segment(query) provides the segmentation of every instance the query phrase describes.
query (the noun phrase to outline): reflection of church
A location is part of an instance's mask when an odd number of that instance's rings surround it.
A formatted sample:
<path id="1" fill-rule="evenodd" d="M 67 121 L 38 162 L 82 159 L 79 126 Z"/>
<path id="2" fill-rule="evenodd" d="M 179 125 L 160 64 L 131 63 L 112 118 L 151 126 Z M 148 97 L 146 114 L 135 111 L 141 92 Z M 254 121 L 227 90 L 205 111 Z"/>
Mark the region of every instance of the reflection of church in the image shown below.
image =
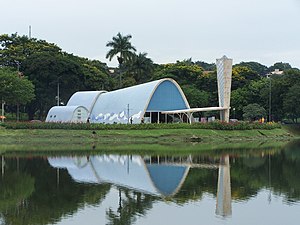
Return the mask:
<path id="1" fill-rule="evenodd" d="M 180 190 L 186 179 L 189 173 L 190 168 L 219 169 L 217 196 L 216 214 L 222 216 L 227 216 L 231 215 L 231 196 L 230 175 L 229 156 L 221 157 L 219 165 L 211 164 L 198 163 L 193 160 L 191 156 L 178 158 L 129 156 L 123 155 L 99 155 L 101 156 L 48 158 L 48 160 L 51 166 L 60 169 L 67 169 L 72 178 L 77 182 L 92 183 L 109 183 L 139 191 L 145 193 L 153 195 L 166 197 L 175 195 Z"/>

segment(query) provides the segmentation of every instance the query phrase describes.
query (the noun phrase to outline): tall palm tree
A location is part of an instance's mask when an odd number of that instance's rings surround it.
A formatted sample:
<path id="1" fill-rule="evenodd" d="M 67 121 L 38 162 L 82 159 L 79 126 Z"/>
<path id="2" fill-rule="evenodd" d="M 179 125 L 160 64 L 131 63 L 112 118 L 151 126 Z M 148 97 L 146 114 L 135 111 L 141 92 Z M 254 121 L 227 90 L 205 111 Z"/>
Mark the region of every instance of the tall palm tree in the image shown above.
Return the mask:
<path id="1" fill-rule="evenodd" d="M 132 37 L 131 35 L 121 36 L 123 35 L 119 32 L 117 35 L 112 38 L 112 41 L 109 41 L 106 45 L 106 47 L 111 47 L 111 49 L 107 52 L 106 57 L 107 58 L 111 61 L 111 59 L 115 56 L 117 56 L 118 61 L 120 65 L 120 66 L 124 63 L 122 62 L 126 62 L 132 59 L 133 56 L 136 49 L 130 42 L 130 40 Z M 118 55 L 119 53 L 119 57 Z"/>
<path id="2" fill-rule="evenodd" d="M 149 58 L 147 57 L 147 53 L 138 53 L 140 54 L 136 55 L 135 56 L 130 64 L 130 66 L 129 70 L 132 72 L 137 83 L 141 83 L 145 82 L 149 80 L 152 72 L 153 72 L 154 68 L 154 66 L 153 61 Z"/>

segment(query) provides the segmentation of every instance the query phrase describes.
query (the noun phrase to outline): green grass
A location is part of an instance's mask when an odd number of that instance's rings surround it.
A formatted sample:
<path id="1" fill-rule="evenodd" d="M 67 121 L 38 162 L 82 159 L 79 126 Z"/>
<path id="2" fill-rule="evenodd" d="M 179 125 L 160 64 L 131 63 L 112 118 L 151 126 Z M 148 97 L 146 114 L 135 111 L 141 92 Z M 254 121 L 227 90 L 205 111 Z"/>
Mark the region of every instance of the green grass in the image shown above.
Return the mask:
<path id="1" fill-rule="evenodd" d="M 197 129 L 166 129 L 144 130 L 96 130 L 96 134 L 93 134 L 91 130 L 54 130 L 32 129 L 21 129 L 16 130 L 0 128 L 0 152 L 41 152 L 64 151 L 73 152 L 84 151 L 95 152 L 99 151 L 104 152 L 111 151 L 120 152 L 134 152 L 138 153 L 165 152 L 171 153 L 178 152 L 193 152 L 217 149 L 250 148 L 279 146 L 295 137 L 289 133 L 284 129 L 260 130 L 245 130 L 241 131 L 233 130 L 219 130 Z"/>

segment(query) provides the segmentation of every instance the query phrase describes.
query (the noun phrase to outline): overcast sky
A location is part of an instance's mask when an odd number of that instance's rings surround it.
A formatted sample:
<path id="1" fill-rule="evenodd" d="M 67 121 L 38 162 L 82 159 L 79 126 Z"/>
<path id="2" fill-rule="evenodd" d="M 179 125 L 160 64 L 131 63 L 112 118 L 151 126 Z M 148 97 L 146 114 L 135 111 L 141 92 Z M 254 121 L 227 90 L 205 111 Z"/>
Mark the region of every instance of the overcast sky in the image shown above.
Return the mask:
<path id="1" fill-rule="evenodd" d="M 32 28 L 32 37 L 45 40 L 56 44 L 65 51 L 81 56 L 106 62 L 111 66 L 117 65 L 117 60 L 108 61 L 104 58 L 109 49 L 105 46 L 108 41 L 119 32 L 133 35 L 132 44 L 136 47 L 138 52 L 147 52 L 149 57 L 156 63 L 167 63 L 192 57 L 193 61 L 215 62 L 215 59 L 226 55 L 233 59 L 235 64 L 241 61 L 256 61 L 269 66 L 279 61 L 288 62 L 293 66 L 300 68 L 300 0 L 150 0 L 0 0 L 1 13 L 0 28 L 0 33 L 27 35 L 30 24 Z"/>

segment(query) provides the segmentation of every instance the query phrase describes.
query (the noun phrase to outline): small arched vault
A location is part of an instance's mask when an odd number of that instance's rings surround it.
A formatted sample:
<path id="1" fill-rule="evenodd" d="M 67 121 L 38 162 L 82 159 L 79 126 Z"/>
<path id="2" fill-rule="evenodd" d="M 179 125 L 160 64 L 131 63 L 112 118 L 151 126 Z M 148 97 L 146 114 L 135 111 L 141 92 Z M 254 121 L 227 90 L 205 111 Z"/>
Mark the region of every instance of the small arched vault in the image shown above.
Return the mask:
<path id="1" fill-rule="evenodd" d="M 84 123 L 87 121 L 88 115 L 89 112 L 87 108 L 83 106 L 55 106 L 50 109 L 47 116 L 46 121 L 47 122 L 67 123 Z"/>

